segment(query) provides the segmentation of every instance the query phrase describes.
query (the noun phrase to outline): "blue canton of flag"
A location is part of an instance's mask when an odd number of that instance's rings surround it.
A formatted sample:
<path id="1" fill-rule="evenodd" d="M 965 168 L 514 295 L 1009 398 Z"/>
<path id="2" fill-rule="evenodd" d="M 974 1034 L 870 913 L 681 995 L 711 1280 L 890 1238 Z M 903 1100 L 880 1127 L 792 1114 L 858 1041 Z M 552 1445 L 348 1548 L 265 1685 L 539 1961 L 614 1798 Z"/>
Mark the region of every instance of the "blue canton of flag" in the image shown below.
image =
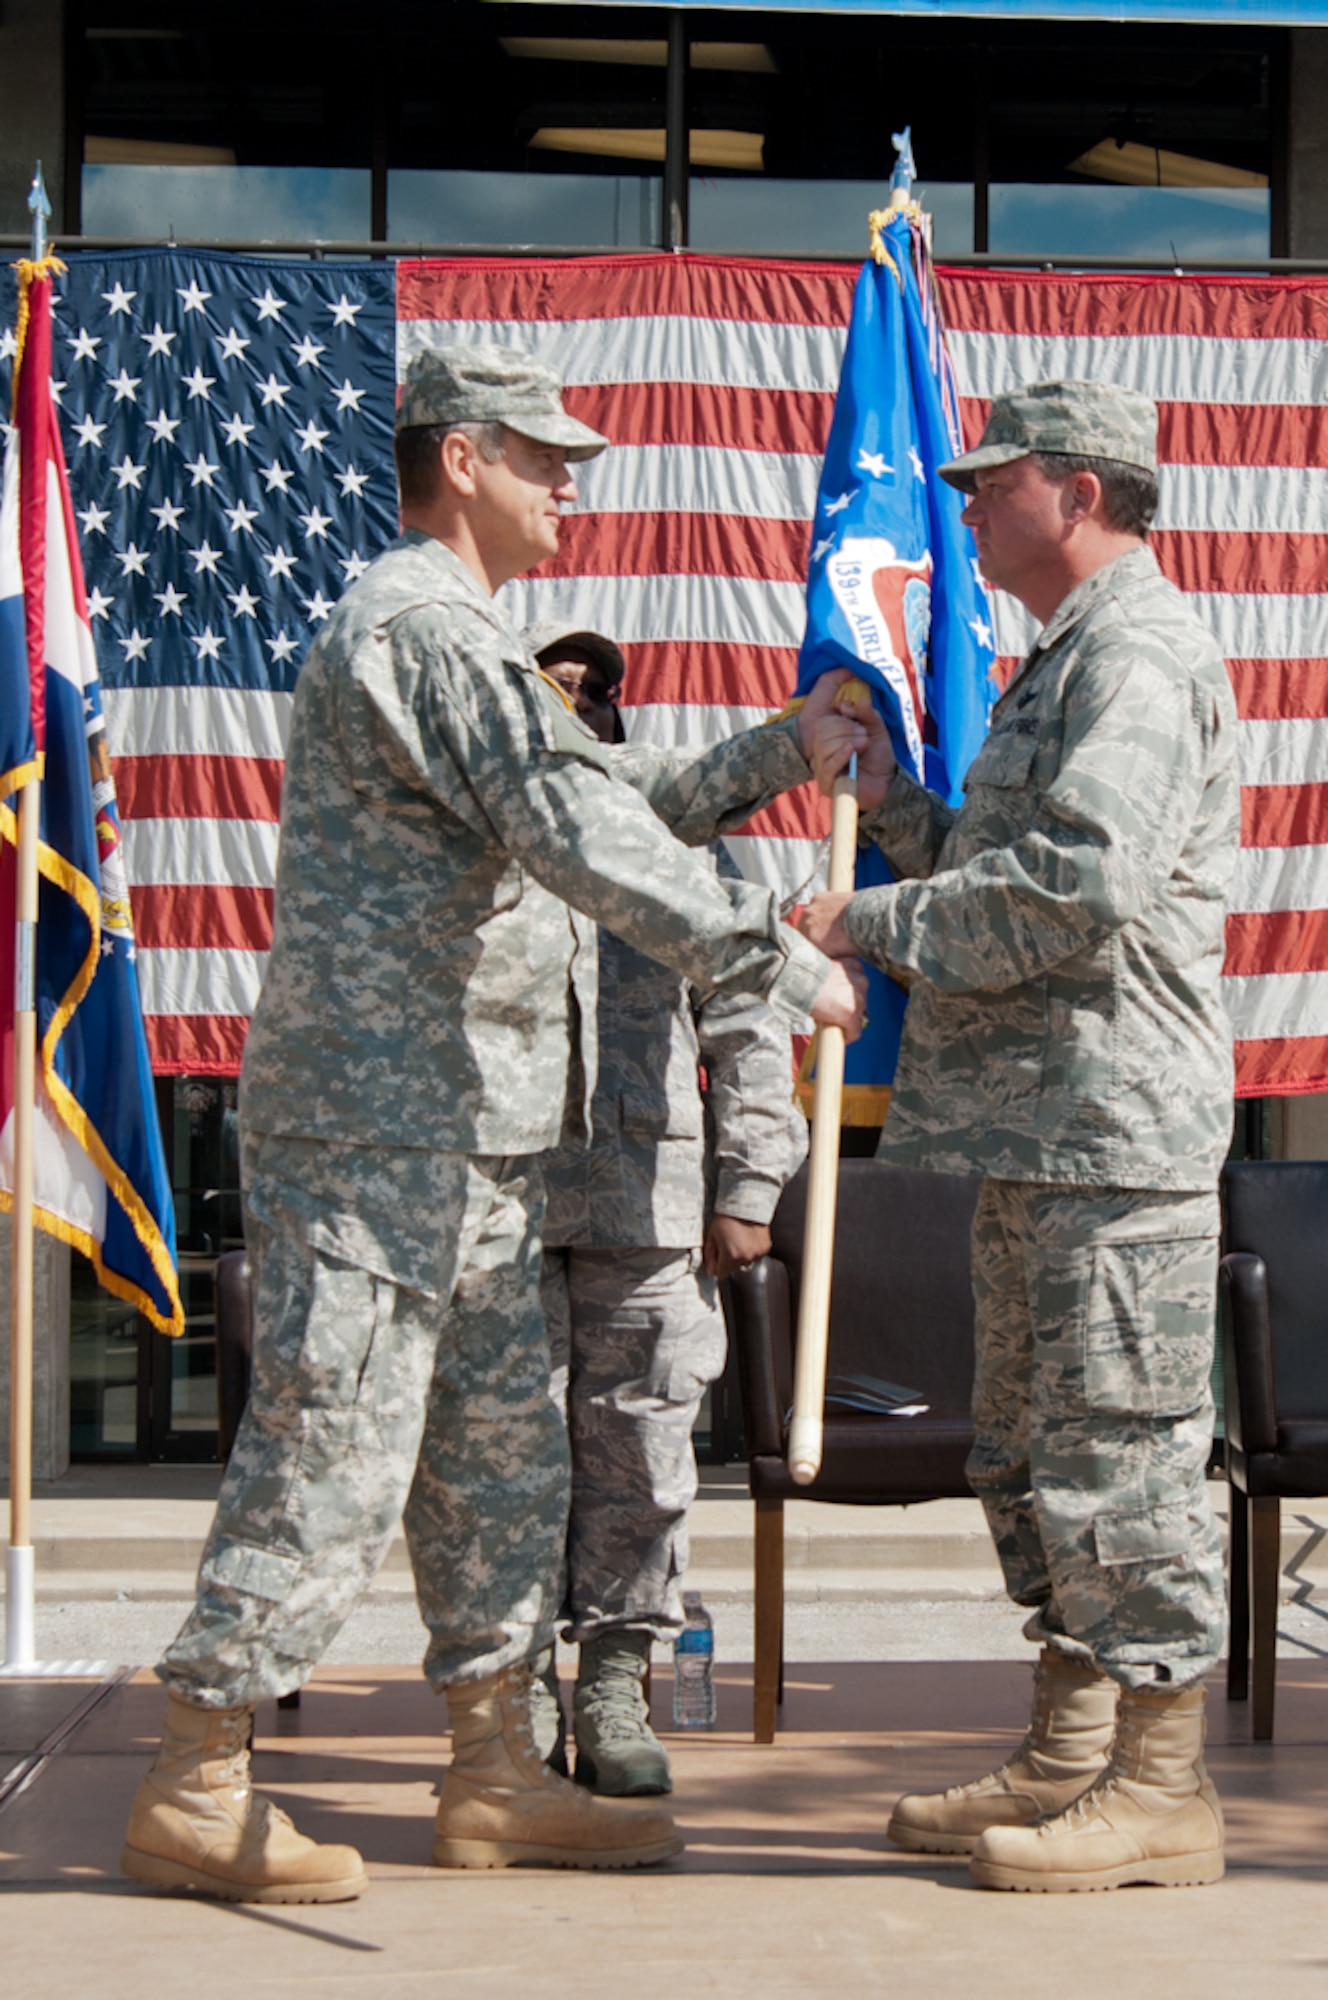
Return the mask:
<path id="1" fill-rule="evenodd" d="M 103 686 L 290 690 L 313 630 L 396 530 L 396 501 L 390 447 L 395 394 L 394 267 L 252 259 L 161 250 L 72 257 L 55 307 L 54 371 Z M 0 324 L 12 324 L 12 275 L 6 270 Z"/>
<path id="2" fill-rule="evenodd" d="M 847 667 L 869 684 L 901 767 L 951 803 L 958 803 L 966 767 L 982 741 L 995 695 L 993 634 L 972 536 L 959 522 L 964 498 L 938 478 L 936 468 L 963 450 L 920 225 L 905 211 L 883 229 L 886 262 L 865 264 L 856 287 L 841 377 L 814 516 L 806 632 L 800 652 L 797 691 L 801 695 L 829 668 Z M 879 1124 L 896 1064 L 906 996 L 898 984 L 869 967 L 868 1029 L 846 1054 L 845 1122 Z M 855 882 L 861 889 L 894 879 L 879 848 L 860 848 Z"/>

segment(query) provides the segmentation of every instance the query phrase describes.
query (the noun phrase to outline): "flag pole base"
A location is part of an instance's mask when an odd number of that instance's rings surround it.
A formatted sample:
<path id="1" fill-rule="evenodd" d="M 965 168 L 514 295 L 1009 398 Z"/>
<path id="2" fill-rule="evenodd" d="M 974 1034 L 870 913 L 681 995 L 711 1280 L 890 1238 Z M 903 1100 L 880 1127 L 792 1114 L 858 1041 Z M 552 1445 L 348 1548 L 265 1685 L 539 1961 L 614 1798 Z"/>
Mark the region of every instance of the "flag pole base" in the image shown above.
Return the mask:
<path id="1" fill-rule="evenodd" d="M 8 1668 L 25 1668 L 35 1665 L 35 1574 L 34 1551 L 31 1545 L 11 1546 L 6 1549 L 6 1644 L 5 1663 Z"/>

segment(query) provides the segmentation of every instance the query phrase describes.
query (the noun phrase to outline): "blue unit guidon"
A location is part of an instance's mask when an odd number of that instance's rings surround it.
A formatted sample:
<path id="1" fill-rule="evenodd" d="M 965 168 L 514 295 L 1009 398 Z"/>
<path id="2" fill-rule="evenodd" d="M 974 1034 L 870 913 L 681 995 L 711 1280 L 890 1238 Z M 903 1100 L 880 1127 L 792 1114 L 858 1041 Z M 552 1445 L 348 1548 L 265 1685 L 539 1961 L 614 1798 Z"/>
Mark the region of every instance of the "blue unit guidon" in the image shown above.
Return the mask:
<path id="1" fill-rule="evenodd" d="M 164 1333 L 182 1332 L 172 1197 L 164 1160 L 137 981 L 135 939 L 97 667 L 51 383 L 51 265 L 24 266 L 15 346 L 20 368 L 6 445 L 0 523 L 0 683 L 6 698 L 0 801 L 0 992 L 15 994 L 18 811 L 22 786 L 40 777 L 35 987 L 37 1062 L 32 1179 L 35 1218 L 41 1227 L 85 1252 L 107 1288 L 135 1305 Z M 17 1181 L 12 1012 L 7 1004 L 0 1016 L 0 1205 L 9 1207 Z"/>

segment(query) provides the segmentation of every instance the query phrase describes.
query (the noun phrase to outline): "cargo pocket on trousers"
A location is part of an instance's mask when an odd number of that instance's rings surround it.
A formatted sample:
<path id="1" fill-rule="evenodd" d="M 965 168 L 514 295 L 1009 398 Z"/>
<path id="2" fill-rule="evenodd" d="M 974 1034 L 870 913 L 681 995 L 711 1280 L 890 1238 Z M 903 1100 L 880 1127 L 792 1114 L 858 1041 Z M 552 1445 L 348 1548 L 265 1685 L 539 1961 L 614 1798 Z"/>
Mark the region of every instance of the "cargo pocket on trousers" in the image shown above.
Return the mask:
<path id="1" fill-rule="evenodd" d="M 1196 1412 L 1207 1393 L 1214 1355 L 1215 1323 L 1216 1244 L 1210 1237 L 1100 1245 L 1094 1251 L 1084 1327 L 1084 1396 L 1088 1409 L 1127 1415 L 1179 1417 Z"/>
<path id="2" fill-rule="evenodd" d="M 1173 1561 L 1186 1558 L 1191 1551 L 1192 1537 L 1187 1506 L 1183 1503 L 1162 1503 L 1146 1509 L 1098 1515 L 1092 1525 L 1098 1563 L 1105 1567 Z"/>
<path id="3" fill-rule="evenodd" d="M 218 1546 L 201 1568 L 200 1581 L 205 1587 L 210 1584 L 278 1604 L 285 1600 L 299 1575 L 300 1563 L 298 1558 L 234 1541 L 225 1541 Z"/>

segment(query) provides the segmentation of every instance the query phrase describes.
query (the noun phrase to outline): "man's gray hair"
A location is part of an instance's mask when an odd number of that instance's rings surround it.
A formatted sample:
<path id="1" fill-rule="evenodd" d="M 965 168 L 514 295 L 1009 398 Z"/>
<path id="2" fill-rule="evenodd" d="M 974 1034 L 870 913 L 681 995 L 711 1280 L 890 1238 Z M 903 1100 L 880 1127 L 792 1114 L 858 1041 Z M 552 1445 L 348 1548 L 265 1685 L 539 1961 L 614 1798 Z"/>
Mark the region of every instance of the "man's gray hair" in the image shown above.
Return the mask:
<path id="1" fill-rule="evenodd" d="M 1105 524 L 1115 531 L 1146 538 L 1157 510 L 1160 493 L 1156 474 L 1142 467 L 1107 458 L 1047 452 L 1029 454 L 1048 480 L 1059 485 L 1080 472 L 1094 473 L 1102 484 Z"/>
<path id="2" fill-rule="evenodd" d="M 426 505 L 436 497 L 441 476 L 439 453 L 442 442 L 450 433 L 459 432 L 472 441 L 484 463 L 493 464 L 502 459 L 506 451 L 506 426 L 498 421 L 483 420 L 452 424 L 409 426 L 397 431 L 393 440 L 400 498 L 403 505 Z"/>

